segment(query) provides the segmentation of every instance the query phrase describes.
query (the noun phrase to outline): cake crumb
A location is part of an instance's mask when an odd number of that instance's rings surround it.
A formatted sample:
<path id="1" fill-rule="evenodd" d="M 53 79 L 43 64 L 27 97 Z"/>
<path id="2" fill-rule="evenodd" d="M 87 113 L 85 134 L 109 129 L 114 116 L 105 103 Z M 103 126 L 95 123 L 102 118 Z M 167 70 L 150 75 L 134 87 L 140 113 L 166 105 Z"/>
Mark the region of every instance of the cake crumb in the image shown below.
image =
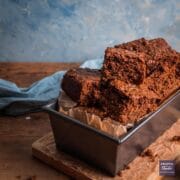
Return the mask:
<path id="1" fill-rule="evenodd" d="M 172 137 L 170 141 L 175 142 L 180 142 L 180 136 L 175 135 L 175 136 Z"/>
<path id="2" fill-rule="evenodd" d="M 152 151 L 149 149 L 147 149 L 143 151 L 140 156 L 143 157 L 148 157 L 152 160 L 150 161 L 155 161 L 155 157 L 158 155 L 154 155 Z"/>

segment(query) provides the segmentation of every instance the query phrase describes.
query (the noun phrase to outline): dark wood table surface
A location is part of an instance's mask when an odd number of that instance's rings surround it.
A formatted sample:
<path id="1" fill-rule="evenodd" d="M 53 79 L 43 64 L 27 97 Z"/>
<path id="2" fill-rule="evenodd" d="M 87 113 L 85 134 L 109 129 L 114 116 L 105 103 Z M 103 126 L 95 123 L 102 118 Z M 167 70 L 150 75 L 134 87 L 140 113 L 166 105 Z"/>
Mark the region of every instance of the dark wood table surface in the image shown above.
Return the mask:
<path id="1" fill-rule="evenodd" d="M 12 180 L 16 179 L 25 180 L 44 180 L 68 179 L 70 178 L 61 173 L 42 163 L 36 159 L 32 157 L 31 150 L 31 146 L 34 141 L 51 131 L 49 120 L 47 114 L 41 112 L 23 115 L 16 117 L 9 117 L 1 116 L 0 119 L 0 180 Z M 18 85 L 22 87 L 26 87 L 38 80 L 57 71 L 62 70 L 68 69 L 73 67 L 77 67 L 79 65 L 76 63 L 69 63 L 71 64 L 63 63 L 0 63 L 0 78 L 1 78 L 15 82 Z"/>

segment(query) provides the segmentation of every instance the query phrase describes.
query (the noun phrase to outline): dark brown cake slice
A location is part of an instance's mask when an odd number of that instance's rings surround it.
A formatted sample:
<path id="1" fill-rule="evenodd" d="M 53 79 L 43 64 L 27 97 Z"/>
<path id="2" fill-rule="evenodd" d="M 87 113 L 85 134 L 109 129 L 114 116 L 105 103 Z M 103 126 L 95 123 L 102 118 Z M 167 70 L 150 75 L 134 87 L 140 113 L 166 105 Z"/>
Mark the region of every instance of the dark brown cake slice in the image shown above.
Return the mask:
<path id="1" fill-rule="evenodd" d="M 174 66 L 178 67 L 177 68 L 177 73 L 179 77 L 180 53 L 177 52 L 170 47 L 164 39 L 160 38 L 155 39 L 151 40 L 146 40 L 143 38 L 134 41 L 115 46 L 115 48 L 107 48 L 105 52 L 105 59 L 103 65 L 102 71 L 102 75 L 104 80 L 117 79 L 122 80 L 128 83 L 137 84 L 141 84 L 145 78 L 149 76 L 154 73 L 162 74 L 167 71 Z"/>
<path id="2" fill-rule="evenodd" d="M 97 105 L 98 105 L 99 99 L 99 86 L 100 76 L 100 72 L 99 70 L 84 68 L 75 68 L 77 69 L 72 69 L 68 71 L 67 72 L 64 76 L 62 82 L 62 88 L 70 98 L 76 102 L 80 105 L 88 106 Z"/>
<path id="3" fill-rule="evenodd" d="M 123 81 L 127 83 L 138 84 L 142 83 L 146 75 L 146 55 L 143 53 L 135 52 L 118 48 L 107 48 L 105 52 L 105 59 L 103 64 L 102 73 L 102 80 L 104 81 L 116 79 Z"/>
<path id="4" fill-rule="evenodd" d="M 144 82 L 144 85 L 148 87 L 148 89 L 154 92 L 161 100 L 162 101 L 164 100 L 174 92 L 180 88 L 180 76 L 177 74 L 176 69 L 177 71 L 177 66 L 174 66 L 170 68 L 167 68 L 164 73 L 158 73 L 157 71 L 152 74 L 148 77 L 146 79 Z"/>
<path id="5" fill-rule="evenodd" d="M 116 48 L 119 48 L 128 50 L 138 52 L 144 52 L 154 57 L 159 55 L 158 54 L 166 53 L 168 51 L 173 51 L 168 43 L 162 38 L 158 38 L 147 40 L 145 38 L 141 38 L 139 39 L 125 43 L 124 43 L 117 45 L 113 46 Z"/>
<path id="6" fill-rule="evenodd" d="M 154 72 L 154 71 L 163 72 L 166 67 L 166 65 L 170 65 L 171 66 L 178 62 L 173 59 L 172 56 L 173 56 L 177 58 L 180 54 L 171 48 L 171 47 L 163 38 L 159 38 L 148 40 L 144 39 L 146 38 L 142 38 L 133 41 L 117 45 L 115 45 L 115 48 L 119 48 L 124 49 L 135 52 L 142 52 L 146 54 L 146 58 L 145 60 L 147 68 L 146 75 L 147 76 L 148 76 Z M 171 58 L 168 57 L 170 57 L 171 55 Z"/>
<path id="7" fill-rule="evenodd" d="M 134 123 L 135 122 L 145 115 L 153 111 L 157 108 L 160 103 L 160 98 L 154 93 L 145 86 L 143 84 L 139 86 L 134 85 L 125 83 L 123 81 L 117 80 L 113 80 L 110 82 L 105 84 L 101 84 L 102 100 L 101 98 L 104 111 L 108 114 L 106 115 L 124 124 L 130 123 Z"/>

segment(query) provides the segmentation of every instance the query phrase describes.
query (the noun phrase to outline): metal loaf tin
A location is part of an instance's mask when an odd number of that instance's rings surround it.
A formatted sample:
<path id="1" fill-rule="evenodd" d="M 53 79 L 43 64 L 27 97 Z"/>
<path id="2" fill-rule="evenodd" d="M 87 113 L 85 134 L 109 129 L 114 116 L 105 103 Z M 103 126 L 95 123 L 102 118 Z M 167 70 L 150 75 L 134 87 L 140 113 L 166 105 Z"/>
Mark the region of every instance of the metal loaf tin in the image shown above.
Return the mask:
<path id="1" fill-rule="evenodd" d="M 148 146 L 154 141 L 167 129 L 175 122 L 180 118 L 180 92 L 179 90 L 166 100 L 158 109 L 158 110 L 152 113 L 147 117 L 143 119 L 130 130 L 126 134 L 119 138 L 114 137 L 107 134 L 81 122 L 77 120 L 58 112 L 57 109 L 57 103 L 47 105 L 43 108 L 49 115 L 54 136 L 57 148 L 69 153 L 77 157 L 86 161 L 86 162 L 104 170 L 110 174 L 110 175 L 114 176 L 128 164 Z"/>

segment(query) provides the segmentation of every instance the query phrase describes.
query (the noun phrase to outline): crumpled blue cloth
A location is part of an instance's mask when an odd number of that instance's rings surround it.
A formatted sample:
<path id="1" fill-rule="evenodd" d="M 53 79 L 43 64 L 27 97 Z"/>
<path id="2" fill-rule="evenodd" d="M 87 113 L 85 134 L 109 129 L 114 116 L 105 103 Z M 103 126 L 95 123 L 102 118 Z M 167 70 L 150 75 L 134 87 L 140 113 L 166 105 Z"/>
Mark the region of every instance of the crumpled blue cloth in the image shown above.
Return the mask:
<path id="1" fill-rule="evenodd" d="M 62 78 L 65 72 L 66 71 L 59 71 L 50 76 L 46 77 L 41 80 L 34 83 L 29 87 L 27 88 L 21 88 L 12 82 L 1 79 L 0 80 L 0 114 L 6 115 L 10 115 L 14 116 L 30 112 L 33 112 L 41 110 L 41 107 L 51 102 L 56 101 L 60 93 L 61 88 L 60 86 Z M 102 65 L 103 59 L 96 59 L 92 60 L 89 60 L 83 63 L 81 66 L 83 68 L 100 69 Z"/>

